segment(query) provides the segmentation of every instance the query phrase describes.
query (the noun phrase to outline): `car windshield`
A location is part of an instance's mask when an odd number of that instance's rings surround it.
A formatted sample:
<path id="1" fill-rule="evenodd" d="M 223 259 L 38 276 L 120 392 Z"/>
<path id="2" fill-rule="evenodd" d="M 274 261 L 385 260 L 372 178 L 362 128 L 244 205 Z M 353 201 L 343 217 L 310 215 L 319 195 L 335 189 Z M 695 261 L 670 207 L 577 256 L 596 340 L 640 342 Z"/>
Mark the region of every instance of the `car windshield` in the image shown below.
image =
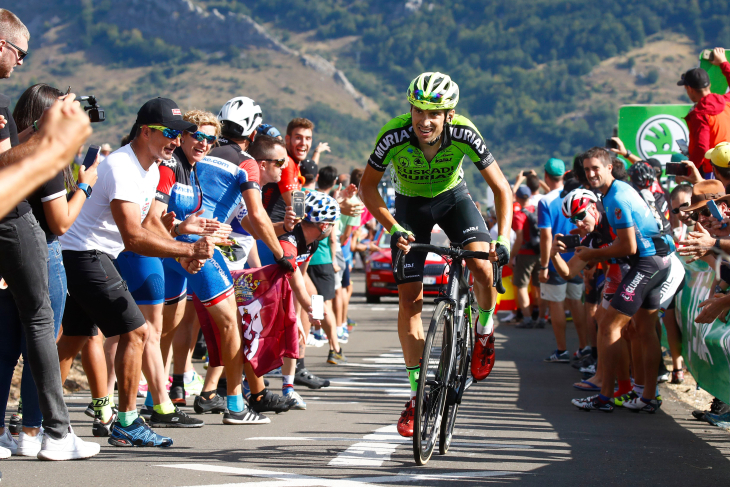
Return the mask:
<path id="1" fill-rule="evenodd" d="M 449 239 L 443 231 L 437 232 L 431 232 L 431 244 L 436 246 L 447 247 L 449 246 Z M 381 248 L 390 248 L 391 235 L 385 232 L 384 231 L 377 245 Z"/>

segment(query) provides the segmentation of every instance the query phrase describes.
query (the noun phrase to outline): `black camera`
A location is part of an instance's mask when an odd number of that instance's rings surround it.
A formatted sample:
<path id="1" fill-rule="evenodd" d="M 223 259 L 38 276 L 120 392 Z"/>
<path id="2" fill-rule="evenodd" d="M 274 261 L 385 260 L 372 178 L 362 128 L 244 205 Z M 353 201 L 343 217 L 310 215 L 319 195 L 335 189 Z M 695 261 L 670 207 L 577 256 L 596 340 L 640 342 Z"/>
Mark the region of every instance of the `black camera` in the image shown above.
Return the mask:
<path id="1" fill-rule="evenodd" d="M 99 106 L 95 96 L 90 95 L 88 96 L 82 96 L 77 99 L 80 101 L 85 101 L 90 105 L 83 108 L 88 113 L 91 123 L 101 122 L 105 121 L 105 113 L 103 108 Z"/>

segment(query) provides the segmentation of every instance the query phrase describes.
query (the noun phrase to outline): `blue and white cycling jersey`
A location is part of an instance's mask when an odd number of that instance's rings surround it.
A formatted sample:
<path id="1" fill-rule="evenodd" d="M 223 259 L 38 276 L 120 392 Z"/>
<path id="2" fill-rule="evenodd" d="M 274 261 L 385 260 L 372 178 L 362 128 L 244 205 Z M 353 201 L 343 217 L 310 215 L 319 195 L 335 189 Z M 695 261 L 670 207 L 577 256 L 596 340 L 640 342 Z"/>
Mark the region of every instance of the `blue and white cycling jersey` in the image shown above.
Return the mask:
<path id="1" fill-rule="evenodd" d="M 617 230 L 633 227 L 636 235 L 638 257 L 646 257 L 656 255 L 665 256 L 675 251 L 674 243 L 669 235 L 662 235 L 658 224 L 651 210 L 640 194 L 628 184 L 622 181 L 615 180 L 604 197 L 603 202 L 608 222 L 615 234 Z"/>
<path id="2" fill-rule="evenodd" d="M 222 222 L 226 222 L 242 200 L 242 191 L 258 187 L 258 183 L 249 180 L 248 173 L 243 169 L 224 159 L 209 156 L 197 163 L 196 170 L 203 195 L 202 207 L 204 211 L 202 218 L 216 218 Z M 164 258 L 165 276 L 165 301 L 172 304 L 180 299 L 186 292 L 188 280 L 193 291 L 206 306 L 212 305 L 229 296 L 232 291 L 233 282 L 225 260 L 219 249 L 215 248 L 213 259 L 208 260 L 197 274 L 188 274 L 174 259 Z M 196 235 L 184 235 L 176 238 L 181 241 L 196 242 L 200 237 Z"/>
<path id="3" fill-rule="evenodd" d="M 203 190 L 203 207 L 205 211 L 202 216 L 206 218 L 217 218 L 222 222 L 226 222 L 238 206 L 242 199 L 241 193 L 248 189 L 258 188 L 258 183 L 249 179 L 247 171 L 223 159 L 209 156 L 197 163 L 198 180 Z"/>

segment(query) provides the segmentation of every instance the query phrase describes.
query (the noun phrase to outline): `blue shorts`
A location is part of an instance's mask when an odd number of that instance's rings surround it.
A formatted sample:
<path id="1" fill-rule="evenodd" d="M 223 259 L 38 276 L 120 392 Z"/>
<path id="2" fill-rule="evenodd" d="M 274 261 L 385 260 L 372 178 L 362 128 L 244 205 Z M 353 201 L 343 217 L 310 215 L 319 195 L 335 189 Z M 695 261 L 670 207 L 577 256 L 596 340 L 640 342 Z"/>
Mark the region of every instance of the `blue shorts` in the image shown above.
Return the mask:
<path id="1" fill-rule="evenodd" d="M 233 293 L 233 280 L 226 264 L 226 259 L 216 247 L 213 258 L 207 260 L 200 271 L 195 274 L 189 274 L 174 258 L 167 258 L 163 259 L 165 282 L 165 295 L 164 300 L 168 305 L 184 299 L 191 290 L 205 306 L 211 306 L 225 299 Z"/>
<path id="2" fill-rule="evenodd" d="M 130 251 L 126 251 L 119 254 L 115 262 L 121 276 L 126 282 L 129 290 L 137 305 L 153 305 L 165 303 L 165 281 L 162 260 L 157 257 L 149 257 L 140 255 Z"/>

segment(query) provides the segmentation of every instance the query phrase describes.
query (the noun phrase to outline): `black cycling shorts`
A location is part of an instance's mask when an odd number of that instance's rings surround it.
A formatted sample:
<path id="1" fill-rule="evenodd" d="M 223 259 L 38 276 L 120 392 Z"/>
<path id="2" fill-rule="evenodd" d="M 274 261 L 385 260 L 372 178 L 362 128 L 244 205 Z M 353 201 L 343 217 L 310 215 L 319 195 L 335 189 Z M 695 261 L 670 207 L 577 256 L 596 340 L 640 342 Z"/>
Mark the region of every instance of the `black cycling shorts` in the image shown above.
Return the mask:
<path id="1" fill-rule="evenodd" d="M 472 242 L 492 242 L 485 222 L 470 196 L 465 183 L 462 182 L 456 187 L 433 198 L 406 196 L 396 193 L 394 217 L 401 226 L 414 233 L 415 242 L 427 244 L 431 242 L 431 232 L 436 223 L 440 226 L 452 243 L 459 243 L 462 247 Z M 422 281 L 424 266 L 427 254 L 423 252 L 410 252 L 405 256 L 404 280 L 399 280 L 394 269 L 393 273 L 397 284 Z M 397 248 L 395 239 L 391 239 L 392 260 L 395 260 Z"/>
<path id="2" fill-rule="evenodd" d="M 611 306 L 621 313 L 627 316 L 634 316 L 640 308 L 651 310 L 660 310 L 661 296 L 661 288 L 670 270 L 670 256 L 661 257 L 656 255 L 648 257 L 638 257 L 629 270 L 623 278 L 611 300 Z"/>
<path id="3" fill-rule="evenodd" d="M 63 334 L 70 336 L 96 336 L 100 328 L 105 337 L 118 336 L 132 331 L 145 324 L 145 320 L 125 282 L 120 275 L 111 256 L 99 251 L 77 251 L 63 250 L 63 257 L 68 286 L 68 296 L 63 317 Z"/>

